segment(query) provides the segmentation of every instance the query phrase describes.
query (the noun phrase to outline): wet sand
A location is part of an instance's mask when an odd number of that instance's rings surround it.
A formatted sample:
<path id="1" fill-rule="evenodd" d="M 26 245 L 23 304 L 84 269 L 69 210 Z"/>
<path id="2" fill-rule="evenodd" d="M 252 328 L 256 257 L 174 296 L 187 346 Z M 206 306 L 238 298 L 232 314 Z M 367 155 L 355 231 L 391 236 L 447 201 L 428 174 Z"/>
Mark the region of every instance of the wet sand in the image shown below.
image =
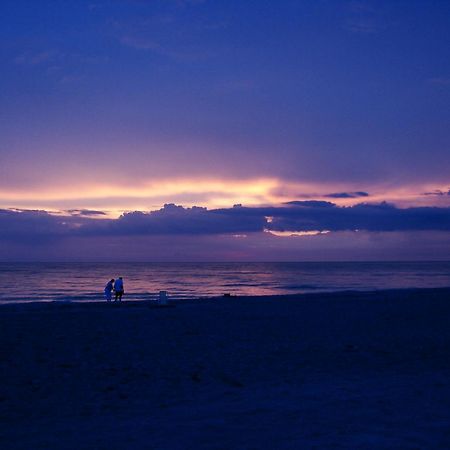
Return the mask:
<path id="1" fill-rule="evenodd" d="M 450 448 L 450 289 L 429 289 L 351 293 L 303 295 L 284 297 L 246 297 L 176 302 L 173 307 L 159 308 L 148 303 L 32 304 L 0 306 L 0 449 L 208 449 L 399 448 Z"/>

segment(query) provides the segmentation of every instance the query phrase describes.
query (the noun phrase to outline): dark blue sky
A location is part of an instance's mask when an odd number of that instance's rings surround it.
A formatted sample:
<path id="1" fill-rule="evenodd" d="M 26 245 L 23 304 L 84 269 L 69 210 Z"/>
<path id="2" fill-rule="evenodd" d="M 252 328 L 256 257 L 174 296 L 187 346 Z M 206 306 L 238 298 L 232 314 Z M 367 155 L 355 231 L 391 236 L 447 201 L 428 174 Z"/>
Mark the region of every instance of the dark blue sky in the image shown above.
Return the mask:
<path id="1" fill-rule="evenodd" d="M 368 192 L 368 197 L 331 196 L 338 205 L 387 201 L 401 207 L 435 206 L 449 208 L 450 142 L 450 1 L 302 1 L 138 0 L 44 1 L 2 0 L 0 10 L 0 208 L 39 209 L 65 215 L 64 210 L 89 208 L 104 211 L 111 219 L 126 211 L 159 209 L 165 203 L 229 208 L 236 203 L 257 207 L 304 199 L 325 200 L 331 195 L 360 191 Z"/>

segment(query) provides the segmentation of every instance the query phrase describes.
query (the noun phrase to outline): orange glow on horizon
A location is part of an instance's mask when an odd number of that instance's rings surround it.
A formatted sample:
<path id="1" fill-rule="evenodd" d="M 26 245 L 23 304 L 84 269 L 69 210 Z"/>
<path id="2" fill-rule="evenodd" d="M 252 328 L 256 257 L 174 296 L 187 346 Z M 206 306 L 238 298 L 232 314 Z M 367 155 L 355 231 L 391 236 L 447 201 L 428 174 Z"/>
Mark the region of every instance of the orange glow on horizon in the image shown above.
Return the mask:
<path id="1" fill-rule="evenodd" d="M 302 201 L 315 200 L 328 201 L 341 206 L 350 206 L 360 203 L 378 203 L 385 201 L 395 203 L 398 207 L 446 205 L 450 204 L 450 196 L 423 195 L 427 192 L 448 191 L 448 186 L 425 185 L 417 186 L 400 186 L 378 185 L 367 189 L 370 195 L 350 198 L 333 198 L 328 193 L 361 191 L 355 187 L 337 183 L 332 184 L 288 182 L 271 178 L 246 179 L 245 180 L 221 179 L 170 179 L 154 180 L 129 186 L 85 183 L 79 186 L 63 186 L 58 190 L 46 188 L 23 191 L 6 190 L 0 191 L 0 208 L 41 209 L 57 214 L 70 209 L 90 209 L 103 211 L 107 214 L 96 218 L 110 218 L 117 217 L 124 212 L 137 210 L 148 211 L 160 209 L 165 203 L 175 203 L 186 207 L 203 206 L 209 209 L 218 208 L 228 208 L 238 203 L 244 206 L 281 205 L 286 202 L 297 200 Z"/>
<path id="2" fill-rule="evenodd" d="M 317 230 L 305 231 L 277 231 L 266 229 L 264 229 L 264 232 L 276 236 L 280 237 L 307 236 L 313 236 L 322 235 L 330 233 L 330 231 L 328 230 L 321 231 Z"/>
<path id="3" fill-rule="evenodd" d="M 43 209 L 56 213 L 64 209 L 99 209 L 106 212 L 109 217 L 116 217 L 126 211 L 143 210 L 155 210 L 160 208 L 166 203 L 176 203 L 187 207 L 196 206 L 205 206 L 209 208 L 229 207 L 239 203 L 249 206 L 258 205 L 276 200 L 270 193 L 279 183 L 273 179 L 227 180 L 213 180 L 205 179 L 197 180 L 175 179 L 169 180 L 165 179 L 133 186 L 91 185 L 76 187 L 66 187 L 58 190 L 50 189 L 36 189 L 30 192 L 6 191 L 0 192 L 0 207 L 35 209 Z"/>
<path id="4" fill-rule="evenodd" d="M 27 199 L 40 197 L 45 200 L 63 200 L 78 199 L 134 197 L 142 198 L 160 196 L 175 195 L 185 193 L 203 193 L 208 192 L 212 193 L 217 192 L 235 193 L 236 194 L 244 192 L 248 195 L 257 195 L 266 194 L 277 185 L 277 181 L 268 179 L 255 179 L 246 181 L 236 180 L 188 180 L 181 179 L 177 180 L 159 180 L 155 182 L 144 183 L 133 187 L 92 184 L 84 187 L 82 186 L 63 188 L 61 190 L 49 189 L 33 190 L 33 195 L 29 192 L 13 191 L 6 191 L 0 192 L 0 196 L 1 200 Z"/>

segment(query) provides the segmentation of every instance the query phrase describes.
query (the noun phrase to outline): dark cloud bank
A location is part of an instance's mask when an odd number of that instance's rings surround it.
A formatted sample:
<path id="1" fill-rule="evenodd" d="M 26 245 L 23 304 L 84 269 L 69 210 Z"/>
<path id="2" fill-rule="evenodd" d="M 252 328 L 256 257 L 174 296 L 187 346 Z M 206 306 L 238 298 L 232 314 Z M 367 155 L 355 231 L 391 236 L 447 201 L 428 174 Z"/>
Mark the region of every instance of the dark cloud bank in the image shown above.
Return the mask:
<path id="1" fill-rule="evenodd" d="M 341 199 L 345 199 L 363 197 L 368 197 L 369 193 L 362 191 L 359 191 L 355 192 L 347 192 L 333 193 L 325 195 L 325 197 L 330 198 Z"/>
<path id="2" fill-rule="evenodd" d="M 209 210 L 201 207 L 186 208 L 170 204 L 157 211 L 149 212 L 133 212 L 124 214 L 116 219 L 96 219 L 91 216 L 101 216 L 103 212 L 97 211 L 93 214 L 74 212 L 67 216 L 53 215 L 45 211 L 0 210 L 0 241 L 29 241 L 40 242 L 67 237 L 89 237 L 167 235 L 210 235 L 251 233 L 265 231 L 349 231 L 362 230 L 372 232 L 399 231 L 450 231 L 450 208 L 428 207 L 414 207 L 402 209 L 390 204 L 361 204 L 349 207 L 341 207 L 327 201 L 293 201 L 279 207 L 245 207 L 238 205 L 231 208 Z"/>

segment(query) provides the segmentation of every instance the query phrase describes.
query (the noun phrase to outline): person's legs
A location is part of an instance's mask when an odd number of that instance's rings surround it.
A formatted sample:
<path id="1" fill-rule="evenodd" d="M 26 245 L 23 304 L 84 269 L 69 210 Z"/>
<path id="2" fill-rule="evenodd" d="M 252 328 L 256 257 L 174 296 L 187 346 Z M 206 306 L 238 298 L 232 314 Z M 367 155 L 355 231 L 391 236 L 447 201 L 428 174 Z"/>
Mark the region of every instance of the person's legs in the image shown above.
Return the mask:
<path id="1" fill-rule="evenodd" d="M 122 299 L 123 291 L 121 291 L 118 293 L 119 297 L 119 300 L 121 303 Z"/>
<path id="2" fill-rule="evenodd" d="M 116 302 L 119 296 L 119 292 L 117 291 L 115 291 L 115 300 L 114 301 Z"/>

